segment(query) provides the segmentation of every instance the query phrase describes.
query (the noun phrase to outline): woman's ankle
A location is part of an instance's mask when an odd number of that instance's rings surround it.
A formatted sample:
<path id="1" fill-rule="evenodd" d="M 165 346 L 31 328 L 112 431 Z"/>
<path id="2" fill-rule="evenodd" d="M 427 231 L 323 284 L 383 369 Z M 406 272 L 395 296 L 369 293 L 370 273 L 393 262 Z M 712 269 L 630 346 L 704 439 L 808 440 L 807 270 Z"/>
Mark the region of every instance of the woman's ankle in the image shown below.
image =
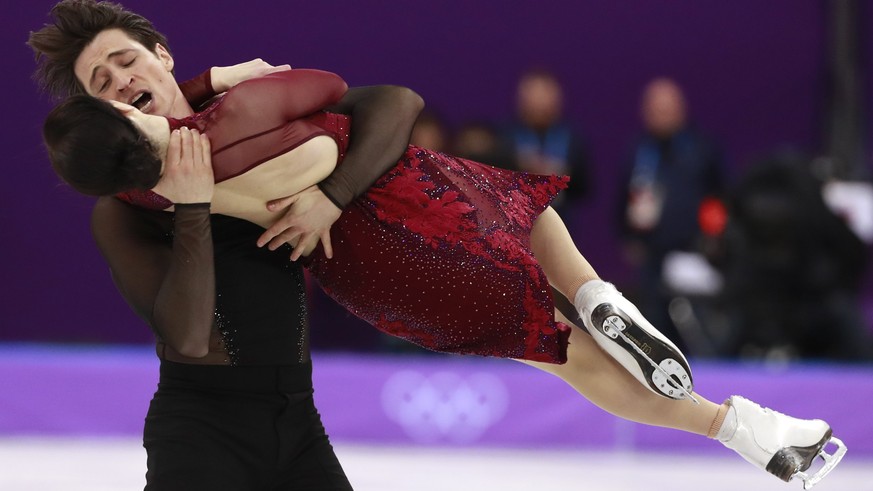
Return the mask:
<path id="1" fill-rule="evenodd" d="M 720 406 L 707 434 L 708 438 L 724 441 L 729 440 L 733 435 L 737 428 L 736 414 L 731 405 L 727 401 Z"/>

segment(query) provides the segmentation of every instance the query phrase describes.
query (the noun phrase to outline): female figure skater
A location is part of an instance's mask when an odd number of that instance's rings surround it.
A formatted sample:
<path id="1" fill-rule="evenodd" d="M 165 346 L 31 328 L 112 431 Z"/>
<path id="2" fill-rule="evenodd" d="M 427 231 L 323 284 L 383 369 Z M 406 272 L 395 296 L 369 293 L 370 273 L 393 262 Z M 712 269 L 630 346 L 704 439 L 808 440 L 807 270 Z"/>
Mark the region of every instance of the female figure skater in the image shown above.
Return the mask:
<path id="1" fill-rule="evenodd" d="M 787 481 L 797 475 L 812 485 L 825 474 L 804 474 L 831 438 L 831 430 L 822 420 L 802 421 L 766 410 L 736 395 L 720 406 L 693 394 L 687 362 L 675 347 L 642 318 L 637 309 L 597 276 L 572 243 L 559 218 L 546 205 L 563 183 L 560 178 L 506 172 L 410 146 L 398 163 L 343 212 L 333 229 L 333 259 L 316 249 L 307 265 L 326 291 L 347 308 L 387 332 L 441 351 L 490 355 L 518 359 L 560 376 L 599 406 L 628 419 L 715 436 L 750 461 Z M 268 228 L 277 218 L 263 202 L 302 191 L 321 181 L 342 159 L 350 121 L 344 116 L 315 111 L 343 95 L 346 86 L 337 76 L 320 71 L 292 70 L 241 83 L 207 109 L 182 120 L 145 115 L 133 107 L 116 104 L 132 124 L 107 104 L 87 97 L 68 99 L 47 120 L 45 136 L 56 170 L 78 190 L 100 195 L 129 191 L 122 197 L 139 205 L 165 209 L 171 207 L 173 190 L 163 187 L 159 178 L 190 159 L 207 161 L 211 150 L 201 131 L 211 135 L 215 185 L 211 211 L 241 217 Z M 547 278 L 574 302 L 600 350 L 580 332 L 574 336 L 561 317 L 555 322 Z M 141 164 L 131 180 L 119 176 L 135 166 L 118 158 L 84 160 L 78 149 L 93 149 L 100 144 L 113 155 L 134 153 Z M 841 449 L 823 470 L 828 472 L 843 454 L 840 441 L 832 439 Z M 626 380 L 630 372 L 649 392 Z M 159 194 L 134 191 L 151 187 Z M 95 121 L 108 121 L 94 132 Z M 608 352 L 621 366 L 603 357 Z M 453 304 L 437 311 L 441 301 Z M 678 400 L 659 399 L 653 393 Z"/>

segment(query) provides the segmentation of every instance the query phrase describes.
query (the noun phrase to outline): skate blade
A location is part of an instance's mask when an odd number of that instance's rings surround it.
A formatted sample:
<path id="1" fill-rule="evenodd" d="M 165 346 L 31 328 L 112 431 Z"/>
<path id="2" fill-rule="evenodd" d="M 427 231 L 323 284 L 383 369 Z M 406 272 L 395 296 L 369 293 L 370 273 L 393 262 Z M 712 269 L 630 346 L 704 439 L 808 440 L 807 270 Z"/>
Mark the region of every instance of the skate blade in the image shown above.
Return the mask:
<path id="1" fill-rule="evenodd" d="M 831 437 L 827 443 L 820 449 L 817 455 L 824 461 L 824 465 L 814 473 L 807 472 L 809 469 L 803 472 L 797 471 L 791 478 L 797 477 L 802 480 L 804 489 L 809 490 L 828 475 L 839 463 L 847 451 L 847 448 L 841 440 L 835 437 Z M 824 450 L 828 443 L 838 447 L 831 455 Z"/>

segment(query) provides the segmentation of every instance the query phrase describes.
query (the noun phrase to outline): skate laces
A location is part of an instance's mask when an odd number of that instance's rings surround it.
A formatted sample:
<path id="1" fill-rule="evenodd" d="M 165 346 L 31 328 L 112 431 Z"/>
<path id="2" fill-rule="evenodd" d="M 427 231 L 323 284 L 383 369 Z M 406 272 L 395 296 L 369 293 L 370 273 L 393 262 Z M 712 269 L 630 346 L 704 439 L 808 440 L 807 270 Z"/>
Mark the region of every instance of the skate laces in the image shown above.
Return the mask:
<path id="1" fill-rule="evenodd" d="M 735 396 L 742 399 L 743 399 L 755 408 L 761 411 L 766 415 L 771 415 L 779 417 L 785 417 L 795 419 L 799 418 L 794 418 L 772 409 L 768 407 L 763 406 L 753 401 L 746 399 L 741 396 Z"/>

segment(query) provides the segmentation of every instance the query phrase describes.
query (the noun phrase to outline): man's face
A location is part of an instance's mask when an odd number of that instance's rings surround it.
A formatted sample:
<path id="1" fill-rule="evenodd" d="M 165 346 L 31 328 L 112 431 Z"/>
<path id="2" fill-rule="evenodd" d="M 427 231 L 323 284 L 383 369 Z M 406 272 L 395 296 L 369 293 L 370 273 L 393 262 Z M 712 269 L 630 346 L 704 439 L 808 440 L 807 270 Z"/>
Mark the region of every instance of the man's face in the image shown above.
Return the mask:
<path id="1" fill-rule="evenodd" d="M 88 94 L 102 99 L 122 102 L 136 107 L 145 113 L 164 116 L 183 117 L 191 114 L 191 109 L 183 97 L 171 72 L 173 68 L 173 59 L 163 46 L 157 44 L 154 53 L 119 29 L 109 29 L 99 33 L 78 57 L 74 66 L 75 75 L 82 84 Z"/>

